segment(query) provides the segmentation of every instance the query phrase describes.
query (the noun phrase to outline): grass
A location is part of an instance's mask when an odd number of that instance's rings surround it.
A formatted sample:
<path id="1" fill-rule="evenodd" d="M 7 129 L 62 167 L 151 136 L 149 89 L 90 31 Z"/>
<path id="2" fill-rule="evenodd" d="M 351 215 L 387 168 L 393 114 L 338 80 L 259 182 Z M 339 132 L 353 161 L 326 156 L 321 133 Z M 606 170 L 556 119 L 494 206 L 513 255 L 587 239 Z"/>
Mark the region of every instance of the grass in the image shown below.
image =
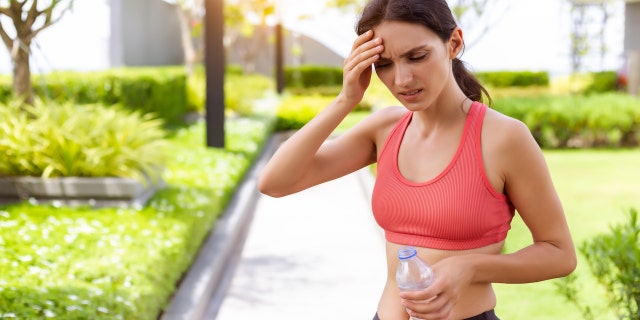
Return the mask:
<path id="1" fill-rule="evenodd" d="M 624 219 L 626 211 L 631 207 L 640 208 L 640 171 L 638 167 L 640 156 L 640 149 L 616 150 L 592 150 L 544 150 L 545 155 L 558 192 L 562 200 L 567 218 L 576 246 L 598 234 L 607 232 L 610 225 L 618 223 Z M 525 314 L 527 319 L 550 319 L 581 320 L 582 317 L 577 309 L 556 292 L 554 280 L 537 283 L 520 285 L 495 284 L 499 304 L 496 309 L 499 316 L 505 319 L 521 319 Z M 618 318 L 607 310 L 603 289 L 594 280 L 583 256 L 579 256 L 579 263 L 575 272 L 582 290 L 581 298 L 596 312 L 596 318 L 605 320 Z M 530 243 L 530 234 L 521 220 L 516 217 L 507 240 L 507 251 L 513 251 Z"/>

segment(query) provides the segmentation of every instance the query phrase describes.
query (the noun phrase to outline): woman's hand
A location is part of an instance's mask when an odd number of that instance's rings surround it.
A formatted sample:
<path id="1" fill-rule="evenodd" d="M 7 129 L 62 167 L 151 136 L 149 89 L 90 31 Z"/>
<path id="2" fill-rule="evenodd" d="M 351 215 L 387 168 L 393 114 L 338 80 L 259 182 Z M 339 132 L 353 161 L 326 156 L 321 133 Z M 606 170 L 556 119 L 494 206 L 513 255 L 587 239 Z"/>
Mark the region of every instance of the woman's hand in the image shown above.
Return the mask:
<path id="1" fill-rule="evenodd" d="M 447 320 L 451 319 L 453 311 L 463 289 L 471 283 L 472 276 L 471 271 L 463 256 L 454 256 L 442 260 L 432 266 L 435 276 L 434 281 L 430 287 L 425 290 L 400 293 L 403 305 L 407 308 L 409 313 L 415 318 L 429 320 Z"/>
<path id="2" fill-rule="evenodd" d="M 349 56 L 345 59 L 343 69 L 343 87 L 339 96 L 346 102 L 355 107 L 362 99 L 366 90 L 369 86 L 372 74 L 372 64 L 379 59 L 379 54 L 383 51 L 382 40 L 379 38 L 373 38 L 373 31 L 369 30 L 356 38 Z"/>

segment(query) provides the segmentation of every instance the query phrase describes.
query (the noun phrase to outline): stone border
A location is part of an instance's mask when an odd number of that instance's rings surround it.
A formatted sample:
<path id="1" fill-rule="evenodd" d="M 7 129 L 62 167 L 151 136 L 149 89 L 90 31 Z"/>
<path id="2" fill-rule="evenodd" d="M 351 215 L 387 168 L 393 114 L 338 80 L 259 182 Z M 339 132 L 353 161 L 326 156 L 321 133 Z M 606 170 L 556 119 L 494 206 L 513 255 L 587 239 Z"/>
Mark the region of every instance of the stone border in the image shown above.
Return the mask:
<path id="1" fill-rule="evenodd" d="M 7 203 L 15 203 L 27 200 L 39 203 L 51 203 L 74 206 L 79 205 L 89 205 L 94 207 L 109 206 L 121 206 L 144 205 L 157 190 L 166 184 L 161 179 L 158 183 L 145 185 L 137 180 L 128 178 L 107 177 L 103 178 L 89 177 L 68 177 L 50 178 L 28 177 L 0 177 L 0 204 Z"/>

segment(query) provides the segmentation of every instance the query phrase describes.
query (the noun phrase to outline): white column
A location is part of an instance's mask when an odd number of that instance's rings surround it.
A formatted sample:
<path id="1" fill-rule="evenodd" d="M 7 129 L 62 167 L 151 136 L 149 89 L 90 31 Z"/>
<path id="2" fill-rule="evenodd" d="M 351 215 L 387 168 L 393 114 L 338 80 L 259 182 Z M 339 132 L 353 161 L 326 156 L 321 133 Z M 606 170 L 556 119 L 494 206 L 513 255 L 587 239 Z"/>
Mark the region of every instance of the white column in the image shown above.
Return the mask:
<path id="1" fill-rule="evenodd" d="M 640 95 L 640 51 L 636 50 L 631 50 L 628 55 L 628 65 L 627 69 L 628 75 L 628 90 L 629 94 L 636 95 Z"/>

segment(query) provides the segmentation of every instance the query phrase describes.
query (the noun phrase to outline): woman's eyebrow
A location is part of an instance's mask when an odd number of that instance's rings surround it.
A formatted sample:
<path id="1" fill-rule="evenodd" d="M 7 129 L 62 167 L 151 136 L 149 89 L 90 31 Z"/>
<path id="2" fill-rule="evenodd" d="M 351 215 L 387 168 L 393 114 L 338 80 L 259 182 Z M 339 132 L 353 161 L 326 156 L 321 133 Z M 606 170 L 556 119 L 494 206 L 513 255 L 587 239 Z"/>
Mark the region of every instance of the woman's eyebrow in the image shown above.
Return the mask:
<path id="1" fill-rule="evenodd" d="M 410 49 L 404 53 L 399 56 L 399 58 L 402 58 L 413 55 L 416 51 L 424 50 L 428 49 L 428 46 L 426 45 L 423 45 Z M 381 55 L 379 59 L 380 60 L 390 60 L 392 59 L 388 57 L 384 57 Z"/>

